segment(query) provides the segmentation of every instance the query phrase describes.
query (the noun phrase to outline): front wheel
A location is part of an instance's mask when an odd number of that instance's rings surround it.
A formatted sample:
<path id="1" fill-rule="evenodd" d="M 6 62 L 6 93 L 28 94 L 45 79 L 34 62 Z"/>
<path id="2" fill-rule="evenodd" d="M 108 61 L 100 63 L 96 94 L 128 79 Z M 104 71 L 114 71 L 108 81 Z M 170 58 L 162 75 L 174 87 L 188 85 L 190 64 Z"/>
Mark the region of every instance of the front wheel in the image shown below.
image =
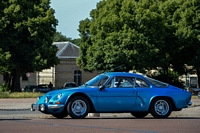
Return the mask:
<path id="1" fill-rule="evenodd" d="M 88 114 L 90 107 L 88 102 L 87 99 L 83 98 L 85 97 L 78 96 L 73 98 L 69 101 L 69 102 L 67 106 L 67 109 L 69 116 L 76 119 L 85 118 Z"/>
<path id="2" fill-rule="evenodd" d="M 150 111 L 153 117 L 156 118 L 166 118 L 171 114 L 172 110 L 172 106 L 169 100 L 165 98 L 156 98 L 158 99 L 154 99 L 152 102 L 150 107 Z"/>

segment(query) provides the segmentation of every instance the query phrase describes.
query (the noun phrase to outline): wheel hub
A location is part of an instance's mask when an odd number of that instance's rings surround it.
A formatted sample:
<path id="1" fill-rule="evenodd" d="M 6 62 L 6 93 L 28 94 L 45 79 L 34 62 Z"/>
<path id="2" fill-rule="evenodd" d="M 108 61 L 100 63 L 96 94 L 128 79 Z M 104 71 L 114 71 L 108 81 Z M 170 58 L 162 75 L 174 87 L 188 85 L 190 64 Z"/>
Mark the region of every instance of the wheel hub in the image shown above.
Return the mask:
<path id="1" fill-rule="evenodd" d="M 155 107 L 155 111 L 158 113 L 156 114 L 162 115 L 166 115 L 169 111 L 169 106 L 167 102 L 163 100 L 160 100 L 156 102 Z"/>
<path id="2" fill-rule="evenodd" d="M 85 102 L 81 100 L 77 100 L 73 102 L 72 105 L 72 111 L 75 115 L 79 116 L 84 114 L 86 112 L 87 106 Z"/>

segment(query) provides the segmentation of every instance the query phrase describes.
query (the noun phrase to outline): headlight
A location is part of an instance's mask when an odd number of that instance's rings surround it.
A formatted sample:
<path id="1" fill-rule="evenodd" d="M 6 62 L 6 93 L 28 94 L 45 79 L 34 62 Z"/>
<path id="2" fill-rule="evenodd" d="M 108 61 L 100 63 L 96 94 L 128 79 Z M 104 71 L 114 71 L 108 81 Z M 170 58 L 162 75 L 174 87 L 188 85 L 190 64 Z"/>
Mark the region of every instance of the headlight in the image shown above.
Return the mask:
<path id="1" fill-rule="evenodd" d="M 63 96 L 62 93 L 60 93 L 54 97 L 54 100 L 58 100 Z"/>
<path id="2" fill-rule="evenodd" d="M 44 101 L 46 103 L 48 103 L 52 96 L 45 96 L 47 97 L 43 97 L 45 98 Z"/>
<path id="3" fill-rule="evenodd" d="M 45 103 L 48 103 L 50 99 L 50 97 L 45 97 Z"/>
<path id="4" fill-rule="evenodd" d="M 39 96 L 38 98 L 37 96 L 37 100 L 38 100 L 43 96 Z"/>

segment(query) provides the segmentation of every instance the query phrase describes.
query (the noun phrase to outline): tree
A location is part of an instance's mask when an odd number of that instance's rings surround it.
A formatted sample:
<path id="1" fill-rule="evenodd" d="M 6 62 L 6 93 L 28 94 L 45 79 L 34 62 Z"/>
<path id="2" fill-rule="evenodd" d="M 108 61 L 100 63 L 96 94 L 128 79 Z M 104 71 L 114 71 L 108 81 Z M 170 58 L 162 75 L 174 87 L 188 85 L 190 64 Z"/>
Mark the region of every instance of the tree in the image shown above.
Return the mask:
<path id="1" fill-rule="evenodd" d="M 69 41 L 73 40 L 70 38 L 65 37 L 67 36 L 62 35 L 62 33 L 60 32 L 56 32 L 54 36 L 54 40 L 52 41 L 57 42 Z"/>
<path id="2" fill-rule="evenodd" d="M 114 71 L 121 71 L 130 69 L 133 65 L 129 62 L 135 59 L 130 60 L 130 58 L 134 52 L 126 52 L 130 49 L 133 50 L 132 41 L 133 37 L 136 37 L 134 33 L 135 31 L 131 31 L 128 26 L 123 27 L 124 23 L 121 17 L 120 11 L 121 11 L 123 0 L 115 0 L 111 1 L 102 1 L 97 4 L 97 9 L 91 11 L 90 15 L 91 19 L 86 19 L 80 23 L 79 28 L 79 32 L 81 33 L 80 52 L 80 57 L 77 61 L 78 65 L 85 70 L 94 71 L 94 70 L 109 71 L 113 71 L 117 66 L 118 69 Z M 119 68 L 118 66 L 123 66 Z M 127 56 L 128 58 L 124 58 Z"/>
<path id="3" fill-rule="evenodd" d="M 54 35 L 56 31 L 57 19 L 56 21 L 54 14 L 54 10 L 50 6 L 50 0 L 36 0 L 32 1 L 28 0 L 2 0 L 0 6 L 1 10 L 0 15 L 0 44 L 3 52 L 9 52 L 10 56 L 9 61 L 9 71 L 13 74 L 12 87 L 11 91 L 16 91 L 20 90 L 20 75 L 27 72 L 41 71 L 41 70 L 49 68 L 59 63 L 59 61 L 56 56 L 57 48 L 55 45 L 52 45 Z"/>
<path id="4" fill-rule="evenodd" d="M 176 35 L 179 39 L 179 43 L 181 43 L 182 47 L 180 47 L 179 52 L 182 56 L 181 58 L 183 58 L 186 65 L 193 66 L 196 70 L 198 78 L 198 85 L 200 85 L 200 16 L 200 9 L 199 4 L 200 6 L 200 1 L 198 0 L 180 0 L 178 4 L 180 5 L 180 8 L 177 9 L 173 16 L 173 25 L 176 26 L 177 29 L 175 33 Z"/>
<path id="5" fill-rule="evenodd" d="M 90 15 L 91 19 L 86 19 L 82 21 L 79 26 L 79 31 L 81 36 L 80 49 L 80 56 L 77 61 L 77 63 L 82 69 L 92 71 L 96 70 L 107 71 L 123 71 L 136 70 L 142 72 L 153 69 L 162 68 L 163 72 L 165 76 L 165 81 L 168 82 L 168 71 L 170 68 L 183 69 L 183 61 L 179 62 L 180 59 L 178 61 L 174 60 L 180 58 L 181 52 L 177 57 L 177 51 L 181 48 L 181 44 L 178 37 L 175 34 L 176 30 L 176 26 L 174 26 L 172 21 L 173 13 L 180 7 L 176 1 L 164 0 L 143 0 L 137 1 L 115 0 L 108 0 L 106 1 L 102 1 L 97 4 L 97 9 L 91 10 Z"/>
<path id="6" fill-rule="evenodd" d="M 80 47 L 80 56 L 77 61 L 77 63 L 82 69 L 90 71 L 98 70 L 105 71 L 125 71 L 134 70 L 141 71 L 162 68 L 162 72 L 165 77 L 165 81 L 169 83 L 169 70 L 172 69 L 179 74 L 185 73 L 184 64 L 193 65 L 197 70 L 197 74 L 200 69 L 200 63 L 199 26 L 199 6 L 200 4 L 198 0 L 155 0 L 140 0 L 136 1 L 116 0 L 105 0 L 107 1 L 102 1 L 97 4 L 97 8 L 92 10 L 90 14 L 91 19 L 82 20 L 79 26 L 79 31 L 81 36 Z"/>
<path id="7" fill-rule="evenodd" d="M 86 19 L 81 22 L 79 26 L 79 31 L 81 35 L 81 39 L 80 48 L 81 46 L 80 56 L 77 63 L 81 68 L 92 71 L 94 70 L 113 71 L 115 67 L 119 68 L 114 71 L 118 71 L 141 70 L 156 68 L 161 61 L 157 59 L 159 55 L 159 48 L 163 47 L 163 39 L 162 35 L 164 34 L 162 17 L 159 11 L 159 4 L 155 3 L 154 0 L 133 1 L 117 0 L 108 0 L 106 1 L 102 1 L 97 4 L 97 9 L 92 10 L 90 14 L 91 19 Z M 124 65 L 121 67 L 117 67 L 121 65 Z M 155 22 L 157 23 L 155 26 Z"/>
<path id="8" fill-rule="evenodd" d="M 156 64 L 161 68 L 163 68 L 160 71 L 163 75 L 165 79 L 164 81 L 169 83 L 170 81 L 169 73 L 173 68 L 173 71 L 183 74 L 183 60 L 181 60 L 181 56 L 183 56 L 178 52 L 180 47 L 182 46 L 180 42 L 179 44 L 179 38 L 175 35 L 176 29 L 176 28 L 173 24 L 172 20 L 174 12 L 179 8 L 179 5 L 176 0 L 162 0 L 164 1 L 160 1 L 159 7 L 159 11 L 161 15 L 162 19 L 163 27 L 163 31 L 162 38 L 159 38 L 162 40 L 161 46 L 160 44 L 158 48 L 159 50 L 159 54 L 157 59 L 160 59 L 159 64 Z M 160 30 L 159 28 L 158 31 Z"/>
<path id="9" fill-rule="evenodd" d="M 69 37 L 67 37 L 61 34 L 63 33 L 60 32 L 56 32 L 54 36 L 54 40 L 52 41 L 57 42 L 61 42 L 68 41 L 73 43 L 79 46 L 79 41 L 80 39 L 79 38 L 75 39 L 73 39 Z"/>

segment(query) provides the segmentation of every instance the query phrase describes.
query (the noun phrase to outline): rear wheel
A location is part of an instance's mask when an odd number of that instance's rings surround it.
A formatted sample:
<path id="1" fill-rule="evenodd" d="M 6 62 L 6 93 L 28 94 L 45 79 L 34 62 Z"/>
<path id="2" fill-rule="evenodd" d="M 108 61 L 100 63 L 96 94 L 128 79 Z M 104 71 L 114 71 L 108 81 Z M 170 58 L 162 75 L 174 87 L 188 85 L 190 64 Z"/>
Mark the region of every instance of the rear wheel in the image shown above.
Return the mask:
<path id="1" fill-rule="evenodd" d="M 137 113 L 133 112 L 135 113 L 131 112 L 131 116 L 132 115 L 137 118 L 143 118 L 148 115 L 148 112 L 135 112 Z"/>
<path id="2" fill-rule="evenodd" d="M 73 118 L 77 119 L 84 118 L 87 116 L 90 109 L 89 102 L 85 98 L 81 96 L 77 96 L 77 97 L 72 98 L 69 102 L 67 106 L 67 110 L 69 115 Z"/>
<path id="3" fill-rule="evenodd" d="M 152 116 L 154 116 L 154 118 L 166 118 L 171 114 L 172 110 L 172 106 L 169 100 L 165 98 L 156 98 L 158 99 L 154 99 L 151 104 L 150 109 L 150 113 L 151 111 Z"/>

